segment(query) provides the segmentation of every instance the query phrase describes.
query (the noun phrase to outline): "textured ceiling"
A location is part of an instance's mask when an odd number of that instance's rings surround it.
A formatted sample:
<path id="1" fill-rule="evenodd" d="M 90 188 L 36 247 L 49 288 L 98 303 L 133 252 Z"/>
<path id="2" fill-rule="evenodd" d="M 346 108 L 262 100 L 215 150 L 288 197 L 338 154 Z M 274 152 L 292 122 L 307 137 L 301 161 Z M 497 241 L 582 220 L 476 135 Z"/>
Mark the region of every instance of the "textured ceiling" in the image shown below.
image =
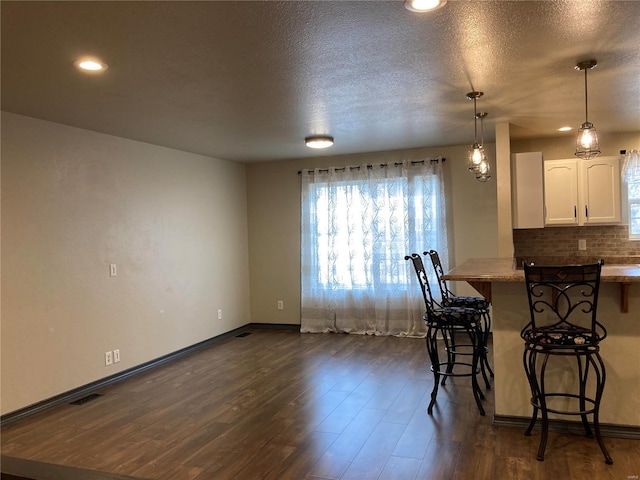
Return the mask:
<path id="1" fill-rule="evenodd" d="M 473 142 L 473 103 L 464 97 L 471 89 L 484 91 L 477 110 L 490 112 L 485 124 L 485 140 L 493 142 L 494 122 L 510 122 L 513 138 L 561 135 L 556 130 L 565 124 L 577 128 L 584 120 L 584 74 L 573 69 L 576 62 L 594 57 L 599 65 L 589 72 L 589 118 L 601 133 L 640 131 L 640 1 L 460 1 L 450 0 L 440 11 L 418 14 L 406 11 L 401 1 L 215 1 L 65 2 L 1 1 L 2 110 L 224 159 L 246 162 L 410 148 L 466 144 Z M 83 75 L 71 65 L 81 55 L 97 55 L 110 66 L 103 75 Z M 337 142 L 330 150 L 313 151 L 303 146 L 304 136 L 330 133 Z"/>

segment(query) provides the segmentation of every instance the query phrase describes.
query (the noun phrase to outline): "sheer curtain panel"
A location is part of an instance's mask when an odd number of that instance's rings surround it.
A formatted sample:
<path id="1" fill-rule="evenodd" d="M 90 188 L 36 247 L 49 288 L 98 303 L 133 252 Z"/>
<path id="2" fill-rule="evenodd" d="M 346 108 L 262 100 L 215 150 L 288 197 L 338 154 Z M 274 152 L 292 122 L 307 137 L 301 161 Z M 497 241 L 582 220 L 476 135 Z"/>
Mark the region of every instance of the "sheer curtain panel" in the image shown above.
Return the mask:
<path id="1" fill-rule="evenodd" d="M 629 217 L 629 235 L 632 240 L 640 240 L 640 151 L 636 150 L 627 150 L 622 158 L 622 180 L 627 183 L 628 191 Z"/>
<path id="2" fill-rule="evenodd" d="M 406 254 L 437 249 L 443 258 L 448 258 L 443 173 L 441 160 L 424 160 L 385 165 L 365 165 L 302 171 L 301 216 L 301 332 L 335 332 L 405 336 L 424 336 L 426 332 L 423 319 L 424 304 L 409 263 L 403 259 Z"/>

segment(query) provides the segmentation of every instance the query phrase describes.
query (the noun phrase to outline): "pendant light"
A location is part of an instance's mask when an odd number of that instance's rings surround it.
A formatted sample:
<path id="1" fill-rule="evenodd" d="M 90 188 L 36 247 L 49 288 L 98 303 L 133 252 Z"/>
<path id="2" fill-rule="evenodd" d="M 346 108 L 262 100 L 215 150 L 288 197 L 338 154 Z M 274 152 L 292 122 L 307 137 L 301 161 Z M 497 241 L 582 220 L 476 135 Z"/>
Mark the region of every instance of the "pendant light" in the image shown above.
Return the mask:
<path id="1" fill-rule="evenodd" d="M 575 155 L 580 158 L 587 160 L 598 156 L 601 152 L 599 148 L 598 136 L 594 125 L 588 121 L 587 81 L 587 71 L 594 68 L 597 64 L 596 60 L 586 60 L 588 61 L 579 62 L 575 67 L 576 70 L 584 70 L 585 80 L 585 121 L 579 129 L 577 138 Z"/>
<path id="2" fill-rule="evenodd" d="M 467 93 L 466 98 L 474 101 L 474 143 L 469 150 L 468 159 L 468 170 L 476 175 L 476 178 L 481 181 L 487 181 L 490 177 L 490 167 L 483 145 L 483 138 L 480 143 L 478 142 L 477 127 L 477 121 L 480 117 L 482 127 L 482 121 L 488 114 L 484 112 L 479 114 L 477 111 L 477 99 L 483 96 L 483 92 L 474 91 Z M 481 128 L 483 137 L 483 127 L 482 130 Z"/>
<path id="3" fill-rule="evenodd" d="M 481 147 L 483 152 L 483 156 L 477 167 L 475 171 L 476 179 L 482 182 L 488 181 L 491 177 L 491 171 L 490 164 L 484 153 L 483 144 L 484 144 L 483 125 L 483 120 L 488 116 L 488 112 L 480 112 L 476 114 L 476 118 L 479 118 L 481 123 Z"/>

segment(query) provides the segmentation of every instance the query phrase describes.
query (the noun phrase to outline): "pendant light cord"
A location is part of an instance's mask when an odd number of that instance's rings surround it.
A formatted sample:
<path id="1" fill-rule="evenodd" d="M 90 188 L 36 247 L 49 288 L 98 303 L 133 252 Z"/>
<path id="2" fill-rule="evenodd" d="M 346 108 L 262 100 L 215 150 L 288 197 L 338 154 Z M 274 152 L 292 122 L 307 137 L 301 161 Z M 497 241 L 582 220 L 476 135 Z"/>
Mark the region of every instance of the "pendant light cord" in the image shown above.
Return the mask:
<path id="1" fill-rule="evenodd" d="M 476 101 L 477 101 L 476 97 L 473 98 L 474 104 L 474 143 L 477 144 L 477 116 Z"/>
<path id="2" fill-rule="evenodd" d="M 585 78 L 585 123 L 588 123 L 588 97 L 587 78 L 587 72 L 588 68 L 584 68 Z"/>

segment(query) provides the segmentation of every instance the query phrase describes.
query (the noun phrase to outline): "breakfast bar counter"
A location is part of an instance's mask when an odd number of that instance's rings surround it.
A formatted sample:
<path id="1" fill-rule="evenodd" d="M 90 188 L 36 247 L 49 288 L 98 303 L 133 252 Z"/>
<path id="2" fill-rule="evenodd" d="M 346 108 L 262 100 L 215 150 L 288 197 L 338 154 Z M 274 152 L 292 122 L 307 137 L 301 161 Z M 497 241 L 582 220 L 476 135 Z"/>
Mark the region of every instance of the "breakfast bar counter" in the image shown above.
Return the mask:
<path id="1" fill-rule="evenodd" d="M 481 259 L 470 259 L 446 273 L 444 278 L 450 282 L 467 282 L 490 301 L 492 306 L 492 319 L 495 407 L 495 424 L 526 424 L 532 412 L 529 401 L 530 393 L 523 366 L 523 341 L 520 337 L 520 331 L 529 321 L 529 308 L 524 282 L 524 271 L 513 258 L 485 258 Z M 601 353 L 607 369 L 607 376 L 600 414 L 601 425 L 605 434 L 640 438 L 640 264 L 606 265 L 606 259 L 602 270 L 598 309 L 598 320 L 607 328 L 608 336 L 601 344 Z"/>
<path id="2" fill-rule="evenodd" d="M 491 282 L 524 282 L 524 274 L 522 268 L 514 258 L 483 258 L 481 259 L 470 259 L 453 269 L 444 276 L 446 280 L 467 282 L 486 298 L 491 301 Z M 609 265 L 605 262 L 601 276 L 601 282 L 612 282 L 620 285 L 620 310 L 624 313 L 628 312 L 628 297 L 631 283 L 640 283 L 640 264 L 623 264 Z"/>

